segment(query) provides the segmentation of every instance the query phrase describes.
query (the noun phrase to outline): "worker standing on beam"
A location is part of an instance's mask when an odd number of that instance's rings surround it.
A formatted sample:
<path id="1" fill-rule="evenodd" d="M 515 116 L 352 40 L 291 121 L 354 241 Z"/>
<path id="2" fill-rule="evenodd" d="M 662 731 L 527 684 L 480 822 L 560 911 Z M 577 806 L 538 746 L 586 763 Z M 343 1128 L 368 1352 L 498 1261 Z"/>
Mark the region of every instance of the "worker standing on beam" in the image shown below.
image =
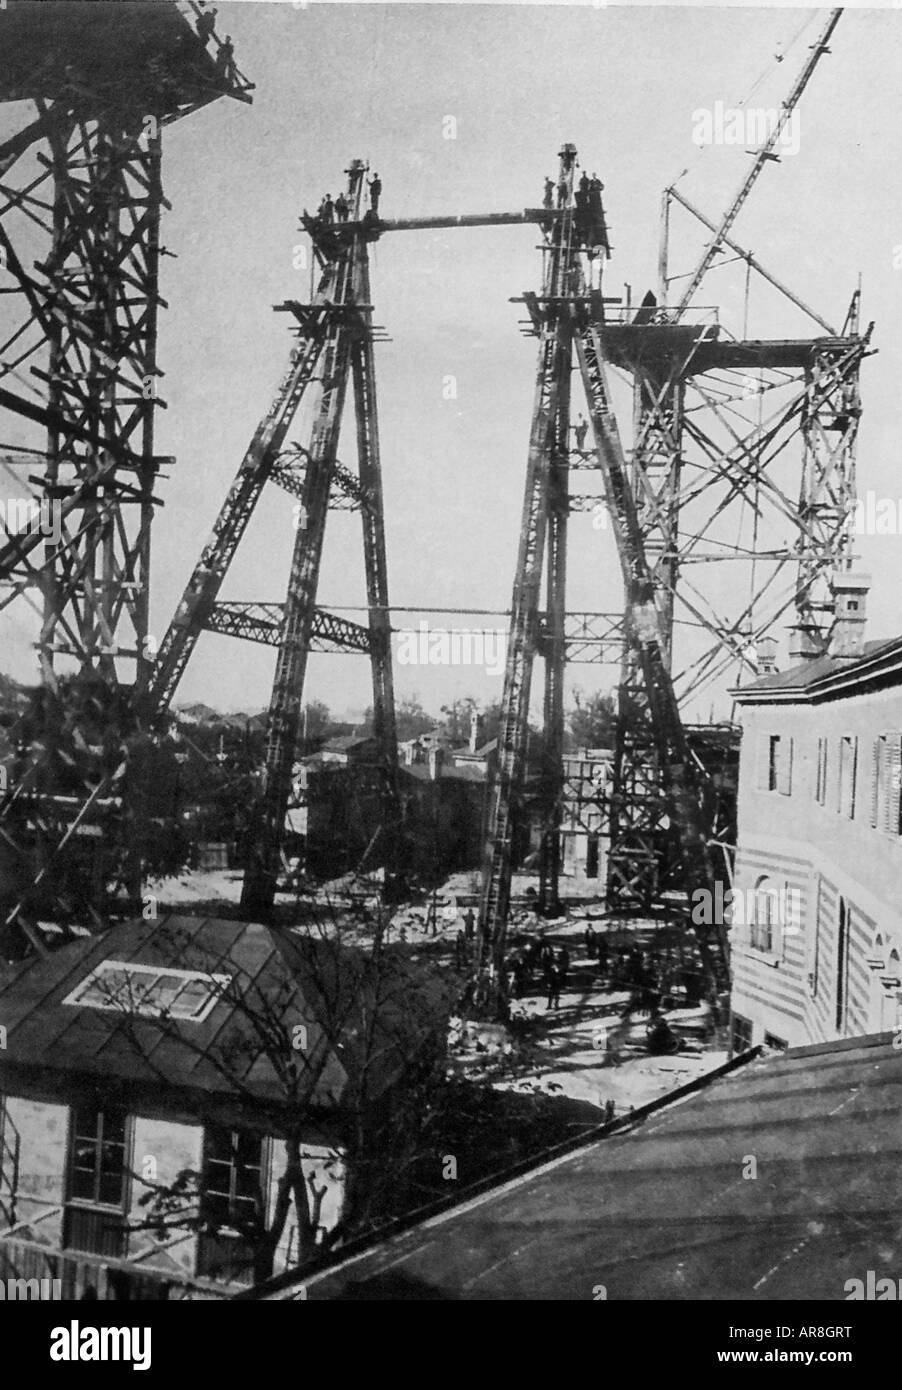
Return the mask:
<path id="1" fill-rule="evenodd" d="M 370 199 L 370 204 L 371 210 L 374 215 L 378 215 L 379 202 L 382 189 L 382 183 L 379 177 L 378 173 L 374 173 L 373 179 L 369 181 Z"/>
<path id="2" fill-rule="evenodd" d="M 202 9 L 196 20 L 196 29 L 198 36 L 206 47 L 214 32 L 216 16 L 218 12 L 215 8 L 211 10 Z"/>
<path id="3" fill-rule="evenodd" d="M 590 204 L 589 200 L 590 182 L 584 171 L 574 196 L 576 214 L 575 218 L 578 242 L 583 243 L 590 243 L 592 221 L 590 213 Z"/>
<path id="4" fill-rule="evenodd" d="M 553 210 L 553 202 L 555 183 L 550 177 L 546 176 L 544 183 L 543 208 L 550 211 Z M 550 233 L 553 227 L 553 219 L 548 218 L 542 222 L 542 228 L 546 235 Z"/>
<path id="5" fill-rule="evenodd" d="M 343 223 L 348 220 L 349 210 L 349 204 L 343 193 L 340 192 L 336 199 L 334 204 L 335 212 L 338 222 Z"/>
<path id="6" fill-rule="evenodd" d="M 235 82 L 237 70 L 234 58 L 234 49 L 231 37 L 227 35 L 217 51 L 215 61 L 218 74 L 227 82 Z"/>

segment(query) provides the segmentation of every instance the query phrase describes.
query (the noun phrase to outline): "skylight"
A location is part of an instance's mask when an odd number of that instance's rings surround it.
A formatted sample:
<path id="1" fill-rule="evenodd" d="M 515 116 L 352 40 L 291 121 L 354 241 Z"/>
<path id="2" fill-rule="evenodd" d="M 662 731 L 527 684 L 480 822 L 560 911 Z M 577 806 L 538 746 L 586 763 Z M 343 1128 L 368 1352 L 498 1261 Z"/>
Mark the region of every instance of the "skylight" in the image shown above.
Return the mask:
<path id="1" fill-rule="evenodd" d="M 184 1021 L 202 1022 L 207 1016 L 230 981 L 230 976 L 106 959 L 90 972 L 63 1000 L 63 1004 L 140 1014 L 152 1017 L 165 1016 Z"/>

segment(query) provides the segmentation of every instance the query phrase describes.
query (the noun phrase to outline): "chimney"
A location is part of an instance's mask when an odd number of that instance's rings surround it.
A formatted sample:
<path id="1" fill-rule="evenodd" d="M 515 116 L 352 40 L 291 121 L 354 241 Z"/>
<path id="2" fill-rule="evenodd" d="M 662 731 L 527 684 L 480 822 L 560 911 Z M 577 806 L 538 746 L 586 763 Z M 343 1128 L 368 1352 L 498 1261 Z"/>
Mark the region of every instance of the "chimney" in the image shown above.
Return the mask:
<path id="1" fill-rule="evenodd" d="M 804 661 L 816 659 L 824 654 L 824 645 L 818 628 L 801 625 L 790 626 L 789 649 L 789 656 L 791 664 L 798 664 Z"/>
<path id="2" fill-rule="evenodd" d="M 777 642 L 775 638 L 761 637 L 755 645 L 755 658 L 757 675 L 762 676 L 772 674 L 777 672 L 776 658 Z"/>
<path id="3" fill-rule="evenodd" d="M 863 654 L 867 613 L 867 598 L 871 581 L 870 576 L 861 572 L 845 571 L 834 574 L 831 580 L 831 589 L 834 599 L 834 622 L 831 634 L 829 650 L 831 656 L 839 660 L 854 661 Z"/>
<path id="4" fill-rule="evenodd" d="M 479 744 L 479 726 L 480 720 L 477 712 L 475 709 L 471 711 L 470 721 L 469 744 L 469 753 L 476 754 Z"/>

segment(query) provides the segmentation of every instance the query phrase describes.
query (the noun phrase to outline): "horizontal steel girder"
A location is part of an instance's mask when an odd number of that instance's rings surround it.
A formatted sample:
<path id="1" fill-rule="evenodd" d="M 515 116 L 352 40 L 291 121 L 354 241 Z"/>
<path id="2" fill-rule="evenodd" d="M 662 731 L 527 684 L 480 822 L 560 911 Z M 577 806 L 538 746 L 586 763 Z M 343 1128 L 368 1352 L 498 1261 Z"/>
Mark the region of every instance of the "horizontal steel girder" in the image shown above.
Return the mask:
<path id="1" fill-rule="evenodd" d="M 284 604 L 277 602 L 217 602 L 204 625 L 207 631 L 276 647 L 280 645 L 284 611 Z M 311 651 L 342 653 L 352 652 L 369 654 L 371 647 L 370 632 L 366 627 L 341 618 L 323 609 L 316 609 L 311 637 Z"/>

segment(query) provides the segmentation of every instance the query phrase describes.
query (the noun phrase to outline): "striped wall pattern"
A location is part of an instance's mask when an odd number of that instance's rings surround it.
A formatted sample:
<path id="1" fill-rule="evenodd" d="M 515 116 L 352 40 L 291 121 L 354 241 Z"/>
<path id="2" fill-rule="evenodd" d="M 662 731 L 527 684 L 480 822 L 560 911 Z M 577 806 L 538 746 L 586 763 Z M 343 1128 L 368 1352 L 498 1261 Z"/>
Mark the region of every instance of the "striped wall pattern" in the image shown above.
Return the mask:
<path id="1" fill-rule="evenodd" d="M 847 893 L 844 899 L 847 917 L 847 956 L 844 980 L 845 1004 L 841 1026 L 837 1028 L 837 991 L 839 972 L 839 931 L 841 895 L 829 872 L 829 866 L 793 855 L 745 849 L 737 855 L 735 886 L 738 891 L 750 892 L 765 878 L 770 886 L 799 893 L 800 912 L 797 928 L 782 931 L 773 953 L 767 956 L 751 947 L 749 927 L 740 925 L 731 930 L 734 1011 L 755 1023 L 754 1042 L 760 1042 L 765 1031 L 796 1045 L 880 1031 L 882 1024 L 880 990 L 867 961 L 872 955 L 877 923 Z"/>

